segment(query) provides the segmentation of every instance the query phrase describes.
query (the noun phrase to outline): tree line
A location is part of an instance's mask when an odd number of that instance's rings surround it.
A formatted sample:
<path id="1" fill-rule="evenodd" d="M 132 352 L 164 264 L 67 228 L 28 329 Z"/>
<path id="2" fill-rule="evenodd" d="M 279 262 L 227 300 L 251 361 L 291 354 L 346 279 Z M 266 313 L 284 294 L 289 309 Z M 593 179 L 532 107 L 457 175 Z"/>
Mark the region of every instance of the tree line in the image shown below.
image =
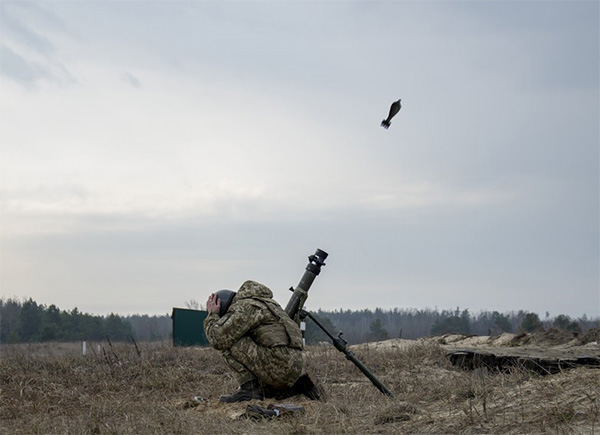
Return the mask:
<path id="1" fill-rule="evenodd" d="M 2 298 L 0 302 L 0 343 L 20 343 L 58 341 L 100 341 L 107 338 L 114 341 L 126 341 L 132 338 L 144 341 L 161 340 L 169 337 L 171 326 L 169 316 L 162 316 L 153 318 L 146 315 L 138 315 L 123 317 L 113 313 L 106 316 L 94 315 L 80 312 L 77 307 L 69 311 L 60 309 L 53 304 L 48 306 L 39 304 L 30 298 L 22 301 L 10 298 L 6 299 Z"/>
<path id="2" fill-rule="evenodd" d="M 455 333 L 469 335 L 495 335 L 505 332 L 535 332 L 553 328 L 577 333 L 600 327 L 600 318 L 591 319 L 586 316 L 576 319 L 563 314 L 552 317 L 547 312 L 544 319 L 536 313 L 521 310 L 507 313 L 500 313 L 496 311 L 482 311 L 473 315 L 468 309 L 457 308 L 453 310 L 423 309 L 378 309 L 318 311 L 312 313 L 335 337 L 343 330 L 342 337 L 351 344 L 395 338 L 415 339 L 427 336 Z M 125 341 L 133 339 L 140 341 L 168 340 L 172 338 L 172 320 L 169 314 L 158 316 L 139 315 L 121 316 L 113 313 L 103 316 L 82 313 L 76 307 L 69 311 L 59 309 L 53 304 L 49 306 L 39 304 L 30 298 L 22 300 L 0 298 L 0 343 L 19 343 L 53 341 L 98 341 L 108 338 L 114 341 Z M 305 339 L 308 345 L 330 340 L 310 319 L 306 319 Z"/>
<path id="3" fill-rule="evenodd" d="M 354 311 L 344 310 L 324 311 L 320 309 L 313 314 L 335 336 L 343 330 L 342 337 L 351 344 L 395 338 L 413 339 L 450 333 L 469 335 L 497 335 L 503 333 L 537 332 L 552 328 L 577 333 L 600 327 L 600 318 L 590 319 L 585 315 L 578 319 L 562 314 L 552 317 L 547 312 L 544 320 L 536 313 L 520 310 L 515 312 L 501 313 L 494 311 L 482 311 L 476 314 L 471 314 L 468 309 L 457 308 L 453 310 L 423 309 L 402 309 L 396 308 L 388 310 L 378 308 L 373 311 L 367 309 Z M 307 319 L 305 336 L 307 343 L 327 341 L 328 337 L 309 319 Z"/>

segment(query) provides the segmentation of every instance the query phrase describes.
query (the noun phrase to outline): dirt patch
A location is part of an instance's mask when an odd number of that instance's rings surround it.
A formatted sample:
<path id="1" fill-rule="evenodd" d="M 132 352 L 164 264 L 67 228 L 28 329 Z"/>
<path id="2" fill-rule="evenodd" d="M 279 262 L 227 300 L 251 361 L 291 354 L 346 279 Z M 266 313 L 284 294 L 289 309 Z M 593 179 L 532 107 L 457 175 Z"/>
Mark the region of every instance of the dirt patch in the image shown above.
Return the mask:
<path id="1" fill-rule="evenodd" d="M 525 333 L 517 335 L 513 340 L 512 345 L 537 345 L 542 346 L 575 345 L 580 344 L 577 333 L 550 328 L 546 331 L 537 333 L 527 334 Z"/>
<path id="2" fill-rule="evenodd" d="M 447 351 L 447 355 L 453 364 L 464 369 L 474 369 L 483 367 L 494 370 L 506 371 L 518 367 L 528 369 L 540 374 L 552 374 L 579 366 L 584 366 L 600 368 L 600 348 L 597 341 L 591 341 L 598 335 L 598 330 L 592 330 L 583 338 L 571 332 L 549 329 L 550 330 L 534 334 L 503 335 L 497 339 L 490 337 L 451 336 L 449 340 L 443 337 L 444 347 Z"/>

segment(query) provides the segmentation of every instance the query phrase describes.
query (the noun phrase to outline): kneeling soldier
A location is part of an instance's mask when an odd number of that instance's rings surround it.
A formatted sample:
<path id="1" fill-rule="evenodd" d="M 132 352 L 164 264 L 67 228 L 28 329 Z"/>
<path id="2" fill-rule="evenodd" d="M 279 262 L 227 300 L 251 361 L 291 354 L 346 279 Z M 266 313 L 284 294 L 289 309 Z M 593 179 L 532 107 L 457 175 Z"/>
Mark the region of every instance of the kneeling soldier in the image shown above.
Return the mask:
<path id="1" fill-rule="evenodd" d="M 210 295 L 206 303 L 208 315 L 204 322 L 204 329 L 209 342 L 214 348 L 220 351 L 226 363 L 240 384 L 240 388 L 234 393 L 219 397 L 222 402 L 237 402 L 264 398 L 265 393 L 288 395 L 303 393 L 311 399 L 319 399 L 318 390 L 303 371 L 302 336 L 299 326 L 293 321 L 273 298 L 271 290 L 265 286 L 254 281 L 245 281 L 237 293 L 230 290 L 221 290 Z"/>

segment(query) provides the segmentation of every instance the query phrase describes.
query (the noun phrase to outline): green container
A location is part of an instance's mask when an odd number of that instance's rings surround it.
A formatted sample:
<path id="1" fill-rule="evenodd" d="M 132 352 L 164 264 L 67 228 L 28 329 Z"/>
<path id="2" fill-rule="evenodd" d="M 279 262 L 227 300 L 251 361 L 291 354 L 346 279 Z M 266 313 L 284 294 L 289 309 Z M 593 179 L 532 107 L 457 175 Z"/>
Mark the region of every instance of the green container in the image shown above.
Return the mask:
<path id="1" fill-rule="evenodd" d="M 173 321 L 173 342 L 174 346 L 208 346 L 209 344 L 204 332 L 203 323 L 207 315 L 207 311 L 177 308 L 173 308 L 172 316 L 171 317 Z"/>

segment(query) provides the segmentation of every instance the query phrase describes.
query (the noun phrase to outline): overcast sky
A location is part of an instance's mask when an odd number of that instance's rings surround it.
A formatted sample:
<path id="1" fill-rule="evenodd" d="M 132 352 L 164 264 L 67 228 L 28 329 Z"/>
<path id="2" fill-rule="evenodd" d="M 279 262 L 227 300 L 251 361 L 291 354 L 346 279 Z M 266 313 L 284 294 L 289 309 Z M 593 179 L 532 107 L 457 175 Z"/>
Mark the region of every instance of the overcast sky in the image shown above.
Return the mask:
<path id="1" fill-rule="evenodd" d="M 346 1 L 1 1 L 0 171 L 1 175 L 1 295 L 98 314 L 164 314 L 192 299 L 204 304 L 209 293 L 224 288 L 236 290 L 248 278 L 267 284 L 284 306 L 307 265 L 307 257 L 320 247 L 331 255 L 309 294 L 308 309 L 423 308 L 512 311 L 523 309 L 544 315 L 600 316 L 599 191 L 600 98 L 599 93 L 599 1 Z M 379 127 L 392 102 L 402 98 L 402 109 L 388 130 Z"/>

